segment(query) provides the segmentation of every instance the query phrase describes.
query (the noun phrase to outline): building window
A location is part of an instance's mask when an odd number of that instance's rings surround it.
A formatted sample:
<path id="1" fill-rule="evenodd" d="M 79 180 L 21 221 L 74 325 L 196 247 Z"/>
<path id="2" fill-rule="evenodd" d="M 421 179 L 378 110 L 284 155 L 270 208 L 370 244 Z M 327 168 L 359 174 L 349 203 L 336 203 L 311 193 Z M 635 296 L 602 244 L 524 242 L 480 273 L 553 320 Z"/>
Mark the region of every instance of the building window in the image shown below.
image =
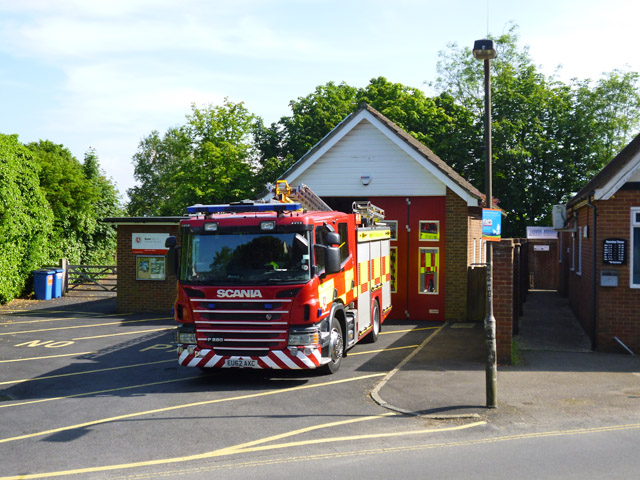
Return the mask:
<path id="1" fill-rule="evenodd" d="M 438 281 L 439 263 L 439 248 L 419 248 L 419 294 L 437 294 L 439 287 Z"/>
<path id="2" fill-rule="evenodd" d="M 631 208 L 631 231 L 630 233 L 632 246 L 631 251 L 631 257 L 630 266 L 631 270 L 630 275 L 630 288 L 640 288 L 640 207 Z"/>
<path id="3" fill-rule="evenodd" d="M 397 293 L 397 247 L 390 247 L 390 264 L 391 273 L 391 293 Z"/>
<path id="4" fill-rule="evenodd" d="M 386 224 L 389 228 L 391 233 L 390 240 L 392 241 L 396 241 L 397 239 L 397 231 L 398 221 L 396 220 L 391 220 L 385 219 L 382 223 Z"/>
<path id="5" fill-rule="evenodd" d="M 570 269 L 571 271 L 575 271 L 575 260 L 576 254 L 575 256 L 576 246 L 576 232 L 574 232 L 570 235 L 572 235 L 571 258 L 571 265 Z"/>
<path id="6" fill-rule="evenodd" d="M 419 224 L 420 231 L 419 234 L 419 241 L 439 241 L 440 237 L 440 221 L 420 221 Z"/>
<path id="7" fill-rule="evenodd" d="M 577 275 L 581 275 L 582 271 L 582 249 L 583 231 L 583 227 L 578 227 L 577 231 L 578 239 L 578 264 L 576 273 Z"/>

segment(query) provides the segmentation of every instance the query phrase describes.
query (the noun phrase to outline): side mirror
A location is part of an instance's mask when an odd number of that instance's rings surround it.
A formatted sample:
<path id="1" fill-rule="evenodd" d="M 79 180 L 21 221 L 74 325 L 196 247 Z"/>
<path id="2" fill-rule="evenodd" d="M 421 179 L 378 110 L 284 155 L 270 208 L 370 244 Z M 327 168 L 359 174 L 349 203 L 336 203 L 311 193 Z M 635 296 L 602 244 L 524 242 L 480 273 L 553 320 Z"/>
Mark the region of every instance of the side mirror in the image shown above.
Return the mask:
<path id="1" fill-rule="evenodd" d="M 176 247 L 177 241 L 177 237 L 175 236 L 170 236 L 166 238 L 165 243 L 165 248 L 171 249 Z"/>
<path id="2" fill-rule="evenodd" d="M 325 274 L 333 274 L 337 273 L 341 271 L 341 267 L 340 248 L 332 246 L 327 246 L 325 253 Z"/>
<path id="3" fill-rule="evenodd" d="M 340 241 L 340 237 L 338 233 L 334 232 L 329 232 L 325 234 L 325 242 L 328 247 L 337 245 L 339 246 L 341 242 Z"/>

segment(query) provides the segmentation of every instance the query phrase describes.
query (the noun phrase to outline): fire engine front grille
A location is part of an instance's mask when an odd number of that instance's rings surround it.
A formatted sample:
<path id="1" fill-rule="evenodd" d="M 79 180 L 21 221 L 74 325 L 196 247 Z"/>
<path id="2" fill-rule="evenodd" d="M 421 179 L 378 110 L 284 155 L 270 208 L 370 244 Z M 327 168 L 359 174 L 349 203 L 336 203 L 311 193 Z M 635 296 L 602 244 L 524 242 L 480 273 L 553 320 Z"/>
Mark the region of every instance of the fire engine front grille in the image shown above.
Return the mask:
<path id="1" fill-rule="evenodd" d="M 273 349 L 280 349 L 286 347 L 288 338 L 288 322 L 291 300 L 287 299 L 269 300 L 228 300 L 191 298 L 195 321 L 197 343 L 202 348 L 214 348 L 218 354 L 227 355 L 262 355 Z"/>

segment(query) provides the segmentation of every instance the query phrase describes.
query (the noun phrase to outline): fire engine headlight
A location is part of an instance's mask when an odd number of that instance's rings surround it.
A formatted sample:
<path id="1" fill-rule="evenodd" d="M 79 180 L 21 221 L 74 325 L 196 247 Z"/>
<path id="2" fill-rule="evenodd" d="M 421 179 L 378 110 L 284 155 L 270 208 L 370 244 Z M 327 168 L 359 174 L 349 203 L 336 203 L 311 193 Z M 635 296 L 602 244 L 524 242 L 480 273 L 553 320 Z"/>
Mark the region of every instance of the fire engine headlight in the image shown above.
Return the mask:
<path id="1" fill-rule="evenodd" d="M 302 329 L 294 327 L 290 329 L 289 336 L 289 346 L 298 346 L 315 345 L 320 342 L 320 334 L 318 328 L 304 328 Z"/>
<path id="2" fill-rule="evenodd" d="M 182 331 L 178 330 L 177 332 L 176 330 L 176 343 L 179 344 L 196 344 L 196 335 L 194 331 Z"/>

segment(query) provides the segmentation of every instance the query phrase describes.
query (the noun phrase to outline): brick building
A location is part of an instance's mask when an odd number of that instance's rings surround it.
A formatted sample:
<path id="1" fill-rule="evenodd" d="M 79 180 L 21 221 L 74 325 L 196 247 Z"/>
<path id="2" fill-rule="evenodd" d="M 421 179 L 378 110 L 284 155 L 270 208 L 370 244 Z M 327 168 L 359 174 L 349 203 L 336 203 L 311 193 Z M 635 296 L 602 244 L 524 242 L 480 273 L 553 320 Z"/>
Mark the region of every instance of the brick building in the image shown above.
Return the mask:
<path id="1" fill-rule="evenodd" d="M 357 111 L 350 115 L 281 176 L 291 185 L 306 184 L 329 205 L 336 210 L 350 212 L 353 201 L 367 200 L 385 210 L 385 220 L 392 228 L 392 319 L 442 320 L 467 320 L 468 265 L 481 261 L 483 251 L 481 203 L 485 196 L 453 170 L 433 152 L 379 112 L 364 103 Z"/>
<path id="2" fill-rule="evenodd" d="M 564 213 L 560 207 L 553 225 L 563 229 L 559 239 L 559 256 L 560 272 L 559 291 L 568 296 L 571 307 L 592 341 L 593 348 L 604 351 L 621 351 L 622 347 L 618 340 L 636 352 L 640 351 L 640 247 L 640 134 L 627 146 L 567 203 Z M 563 225 L 558 224 L 561 215 Z"/>
<path id="3" fill-rule="evenodd" d="M 105 220 L 117 225 L 117 308 L 119 312 L 159 312 L 170 313 L 176 296 L 176 277 L 168 274 L 166 262 L 166 251 L 163 240 L 170 235 L 177 236 L 180 217 L 126 217 L 124 218 L 110 218 Z"/>

